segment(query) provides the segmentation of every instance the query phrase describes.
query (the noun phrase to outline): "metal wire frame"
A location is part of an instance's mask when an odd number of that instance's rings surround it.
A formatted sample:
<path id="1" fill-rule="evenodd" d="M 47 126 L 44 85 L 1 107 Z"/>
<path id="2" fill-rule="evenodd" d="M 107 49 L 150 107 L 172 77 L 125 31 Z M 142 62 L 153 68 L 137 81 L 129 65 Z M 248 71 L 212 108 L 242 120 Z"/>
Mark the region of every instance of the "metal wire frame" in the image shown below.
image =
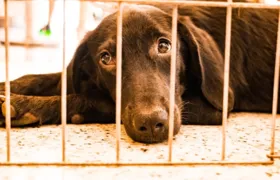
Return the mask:
<path id="1" fill-rule="evenodd" d="M 171 61 L 171 65 L 170 76 L 171 74 L 170 81 L 170 93 L 169 116 L 169 127 L 168 146 L 168 161 L 171 162 L 172 162 L 172 148 L 174 125 L 174 114 L 175 96 L 175 92 L 176 66 L 176 58 L 177 46 L 176 48 L 177 42 L 177 26 L 178 12 L 178 8 L 176 4 L 173 9 L 172 16 L 172 40 L 171 45 L 172 43 Z"/>
<path id="2" fill-rule="evenodd" d="M 271 159 L 279 157 L 280 155 L 278 156 L 274 154 L 275 152 L 275 138 L 276 120 L 277 111 L 278 99 L 279 81 L 279 75 L 280 55 L 280 11 L 279 9 L 278 24 L 277 38 L 276 55 L 275 69 L 274 76 L 274 83 L 273 94 L 272 113 L 272 120 L 271 129 L 272 127 L 271 134 L 271 140 L 270 157 Z"/>
<path id="3" fill-rule="evenodd" d="M 80 167 L 87 166 L 108 166 L 112 167 L 119 166 L 195 166 L 216 165 L 270 165 L 274 163 L 274 161 L 254 161 L 250 162 L 226 161 L 212 161 L 206 162 L 208 161 L 198 162 L 176 162 L 172 161 L 174 162 L 161 162 L 163 163 L 157 162 L 153 162 L 149 163 L 149 162 L 145 163 L 141 162 L 120 162 L 104 163 L 94 162 L 96 163 L 86 162 L 81 162 L 83 163 L 75 162 L 64 162 L 66 163 L 60 162 L 49 162 L 51 163 L 45 162 L 9 162 L 11 163 L 5 162 L 0 162 L 0 166 L 51 166 L 82 166 Z"/>
<path id="4" fill-rule="evenodd" d="M 280 5 L 272 5 L 256 3 L 234 3 L 230 0 L 226 2 L 190 1 L 179 1 L 165 0 L 164 3 L 174 5 L 172 16 L 172 44 L 176 44 L 177 18 L 178 5 L 199 6 L 222 7 L 227 7 L 226 27 L 225 50 L 224 90 L 223 99 L 223 114 L 222 139 L 221 160 L 208 162 L 204 161 L 200 162 L 176 162 L 172 161 L 172 150 L 173 124 L 174 115 L 173 117 L 175 98 L 174 100 L 175 75 L 176 57 L 175 59 L 176 46 L 172 47 L 171 68 L 171 75 L 170 82 L 171 86 L 170 99 L 169 131 L 168 146 L 168 161 L 161 163 L 128 163 L 120 161 L 120 131 L 121 121 L 120 117 L 121 111 L 120 107 L 121 103 L 121 85 L 122 45 L 122 17 L 123 3 L 137 3 L 144 4 L 163 3 L 159 0 L 148 1 L 142 0 L 104 0 L 99 2 L 119 2 L 117 24 L 117 67 L 116 84 L 117 88 L 116 95 L 116 130 L 117 134 L 116 143 L 116 162 L 108 163 L 88 163 L 84 162 L 80 163 L 71 163 L 66 161 L 65 149 L 66 117 L 66 108 L 67 104 L 66 97 L 66 89 L 67 85 L 66 79 L 65 56 L 65 0 L 64 0 L 63 21 L 63 57 L 62 82 L 62 88 L 61 92 L 62 98 L 62 104 L 61 108 L 62 112 L 61 116 L 62 120 L 62 161 L 60 162 L 47 163 L 41 162 L 26 162 L 22 163 L 10 161 L 10 130 L 11 126 L 10 103 L 9 61 L 8 16 L 8 0 L 4 0 L 5 14 L 5 51 L 6 79 L 5 83 L 6 109 L 6 121 L 7 143 L 7 158 L 6 162 L 0 162 L 0 166 L 83 166 L 167 166 L 171 165 L 175 166 L 196 165 L 251 165 L 255 164 L 266 165 L 274 164 L 274 158 L 279 158 L 280 155 L 274 154 L 275 142 L 275 130 L 277 109 L 279 73 L 280 57 L 280 14 L 279 12 L 278 25 L 278 32 L 276 52 L 275 73 L 274 77 L 273 100 L 272 105 L 273 109 L 272 114 L 271 137 L 271 150 L 269 155 L 266 156 L 271 159 L 267 161 L 225 161 L 225 155 L 226 133 L 225 133 L 227 118 L 228 96 L 230 57 L 231 29 L 231 20 L 232 8 L 257 8 L 280 9 Z M 80 0 L 83 1 L 90 1 L 88 0 Z"/>
<path id="5" fill-rule="evenodd" d="M 116 82 L 116 134 L 116 161 L 119 162 L 120 158 L 120 150 L 121 122 L 121 93 L 122 67 L 122 24 L 123 6 L 122 2 L 120 2 L 118 8 L 117 27 L 117 50 L 116 55 L 117 55 Z"/>
<path id="6" fill-rule="evenodd" d="M 223 102 L 222 121 L 222 144 L 221 159 L 224 160 L 225 160 L 226 152 L 226 127 L 227 123 L 228 105 L 228 98 L 229 82 L 229 78 L 230 58 L 230 50 L 231 38 L 231 34 L 232 14 L 232 7 L 230 6 L 227 7 L 226 23 L 226 27 L 225 44 L 225 54 L 224 81 L 223 98 Z M 228 0 L 229 3 L 233 2 L 231 1 L 233 0 Z"/>
<path id="7" fill-rule="evenodd" d="M 61 89 L 61 110 L 62 136 L 62 162 L 65 162 L 66 160 L 66 133 L 67 115 L 67 71 L 65 61 L 65 47 L 66 43 L 65 42 L 66 40 L 65 35 L 66 31 L 65 24 L 66 13 L 65 10 L 66 2 L 67 1 L 63 0 L 63 35 L 62 39 L 63 47 L 63 54 L 62 67 L 61 82 L 62 80 Z"/>
<path id="8" fill-rule="evenodd" d="M 8 0 L 4 0 L 4 7 L 5 11 L 4 13 L 5 19 L 5 23 L 4 27 L 5 31 L 5 70 L 6 70 L 5 74 L 6 78 L 5 85 L 5 95 L 6 111 L 6 133 L 7 133 L 6 138 L 6 144 L 7 152 L 6 156 L 7 162 L 10 162 L 10 139 L 11 120 L 10 101 L 10 91 L 9 72 L 9 34 L 8 29 L 9 25 L 8 12 Z"/>
<path id="9" fill-rule="evenodd" d="M 230 6 L 234 8 L 246 8 L 271 9 L 279 9 L 280 7 L 280 3 L 278 4 L 272 4 L 258 3 L 254 3 L 234 2 L 228 2 L 230 1 L 224 2 L 219 2 L 219 0 L 215 1 L 205 1 L 185 0 L 80 0 L 81 2 L 85 1 L 104 2 L 124 2 L 128 4 L 133 4 L 137 3 L 142 4 L 160 4 L 164 2 L 164 4 L 175 5 L 173 4 L 180 5 L 196 6 L 213 7 L 226 7 Z"/>

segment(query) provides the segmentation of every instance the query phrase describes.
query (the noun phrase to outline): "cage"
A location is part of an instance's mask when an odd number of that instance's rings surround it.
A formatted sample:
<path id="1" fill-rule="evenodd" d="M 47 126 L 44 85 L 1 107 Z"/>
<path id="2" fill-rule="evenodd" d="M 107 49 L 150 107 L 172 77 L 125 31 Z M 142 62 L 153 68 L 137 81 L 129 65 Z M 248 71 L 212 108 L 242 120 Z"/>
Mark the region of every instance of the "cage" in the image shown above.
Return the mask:
<path id="1" fill-rule="evenodd" d="M 3 7 L 4 29 L 1 30 L 3 41 L 0 47 L 1 63 L 1 81 L 5 81 L 5 96 L 0 96 L 6 101 L 5 116 L 6 129 L 1 129 L 0 169 L 6 170 L 6 176 L 12 171 L 8 168 L 27 167 L 66 167 L 77 168 L 102 167 L 121 168 L 149 167 L 149 174 L 153 177 L 154 168 L 166 166 L 170 168 L 167 177 L 181 178 L 176 173 L 177 169 L 187 177 L 185 173 L 192 174 L 192 178 L 205 177 L 201 171 L 209 172 L 218 167 L 222 169 L 210 177 L 219 177 L 226 169 L 233 166 L 244 169 L 244 165 L 250 165 L 246 173 L 252 172 L 259 178 L 279 177 L 280 168 L 278 164 L 280 140 L 277 136 L 279 129 L 279 121 L 277 117 L 278 86 L 279 78 L 279 37 L 277 41 L 273 95 L 272 114 L 258 113 L 234 113 L 227 118 L 228 93 L 223 93 L 223 126 L 183 126 L 177 136 L 173 137 L 173 128 L 169 128 L 169 140 L 160 144 L 144 144 L 133 141 L 127 135 L 121 122 L 120 108 L 122 96 L 121 91 L 122 35 L 122 12 L 124 4 L 166 4 L 172 7 L 172 44 L 176 44 L 178 9 L 180 5 L 190 6 L 219 7 L 227 9 L 225 36 L 225 53 L 224 92 L 228 92 L 229 80 L 232 10 L 236 8 L 273 9 L 280 9 L 277 1 L 250 2 L 234 2 L 230 0 L 226 2 L 212 1 L 155 0 L 151 1 L 139 0 L 117 0 L 91 1 L 87 0 L 77 1 L 56 1 L 56 6 L 54 12 L 55 22 L 53 23 L 56 27 L 52 38 L 43 38 L 36 34 L 43 23 L 44 15 L 37 15 L 43 12 L 46 5 L 45 1 L 29 1 L 3 0 Z M 67 73 L 66 68 L 72 57 L 74 52 L 86 31 L 93 29 L 101 22 L 103 18 L 114 11 L 118 11 L 116 54 L 117 58 L 116 101 L 116 123 L 108 125 L 99 123 L 82 125 L 66 124 L 67 110 L 66 92 L 67 88 L 66 77 Z M 48 73 L 62 71 L 61 110 L 61 125 L 51 125 L 39 127 L 17 129 L 11 128 L 11 116 L 10 99 L 11 80 L 26 74 L 35 73 Z M 9 24 L 11 20 L 10 9 L 21 9 L 25 6 L 25 13 L 26 29 L 12 30 Z M 174 107 L 176 52 L 176 48 L 172 48 L 171 63 L 171 74 L 170 107 Z M 172 115 L 169 119 L 170 127 L 174 127 Z M 20 10 L 13 10 L 16 17 L 23 17 L 16 14 Z M 235 177 L 250 177 L 249 174 Z M 17 41 L 20 35 L 20 43 L 11 43 Z M 70 177 L 61 174 L 57 177 Z M 148 178 L 140 173 L 139 177 Z M 48 47 L 54 43 L 57 47 Z M 91 174 L 90 170 L 86 170 L 86 174 Z M 165 174 L 163 169 L 159 174 Z M 31 23 L 37 21 L 36 26 Z M 54 59 L 63 59 L 60 62 Z M 174 109 L 170 108 L 171 115 Z M 199 166 L 195 170 L 193 166 Z M 116 175 L 117 170 L 112 174 Z M 74 29 L 78 29 L 78 34 Z M 14 169 L 21 172 L 23 170 Z M 134 173 L 139 172 L 134 169 Z"/>

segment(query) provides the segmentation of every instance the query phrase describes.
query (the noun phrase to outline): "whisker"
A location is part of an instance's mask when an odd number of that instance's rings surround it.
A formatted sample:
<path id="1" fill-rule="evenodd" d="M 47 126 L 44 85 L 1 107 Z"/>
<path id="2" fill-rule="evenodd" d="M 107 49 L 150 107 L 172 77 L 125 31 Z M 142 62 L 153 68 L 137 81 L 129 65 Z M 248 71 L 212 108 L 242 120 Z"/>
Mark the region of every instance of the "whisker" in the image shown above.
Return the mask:
<path id="1" fill-rule="evenodd" d="M 191 115 L 189 114 L 193 115 L 196 115 L 197 117 L 197 114 L 192 112 L 183 112 L 180 114 L 185 115 Z"/>

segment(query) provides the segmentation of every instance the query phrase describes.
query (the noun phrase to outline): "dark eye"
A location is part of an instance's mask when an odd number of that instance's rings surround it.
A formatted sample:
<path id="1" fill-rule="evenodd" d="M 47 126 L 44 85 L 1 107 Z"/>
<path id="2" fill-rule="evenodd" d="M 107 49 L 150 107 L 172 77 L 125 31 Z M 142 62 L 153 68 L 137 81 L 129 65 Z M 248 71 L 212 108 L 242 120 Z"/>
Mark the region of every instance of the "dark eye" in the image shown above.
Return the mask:
<path id="1" fill-rule="evenodd" d="M 171 44 L 169 40 L 162 38 L 161 37 L 158 41 L 158 52 L 161 53 L 166 53 L 170 51 L 171 49 Z"/>
<path id="2" fill-rule="evenodd" d="M 112 63 L 112 58 L 109 52 L 105 51 L 106 52 L 101 53 L 100 57 L 100 61 L 105 65 L 111 65 Z"/>

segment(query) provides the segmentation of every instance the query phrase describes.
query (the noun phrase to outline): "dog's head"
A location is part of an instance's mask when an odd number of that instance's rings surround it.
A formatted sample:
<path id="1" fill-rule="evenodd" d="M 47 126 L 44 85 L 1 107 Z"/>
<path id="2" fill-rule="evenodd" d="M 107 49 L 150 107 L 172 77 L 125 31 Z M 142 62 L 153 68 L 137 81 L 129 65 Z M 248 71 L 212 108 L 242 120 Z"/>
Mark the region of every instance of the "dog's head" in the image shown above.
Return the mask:
<path id="1" fill-rule="evenodd" d="M 134 5 L 124 8 L 123 14 L 122 51 L 122 84 L 121 117 L 127 133 L 134 140 L 147 143 L 160 142 L 168 138 L 168 133 L 170 78 L 171 50 L 175 45 L 171 43 L 172 16 L 154 7 L 143 5 Z M 174 134 L 178 133 L 181 123 L 181 113 L 182 101 L 181 97 L 185 90 L 187 84 L 186 68 L 193 68 L 197 73 L 198 79 L 201 79 L 201 89 L 205 96 L 212 105 L 219 109 L 222 109 L 223 60 L 216 45 L 210 36 L 204 31 L 196 27 L 188 17 L 180 17 L 178 21 L 176 75 L 175 94 L 174 127 Z M 114 102 L 116 98 L 116 52 L 117 12 L 106 17 L 94 31 L 88 33 L 77 49 L 73 59 L 73 82 L 74 90 L 78 93 L 84 93 L 91 88 L 97 88 L 110 96 Z M 229 108 L 232 108 L 232 93 L 230 90 L 230 103 Z M 188 62 L 192 62 L 190 67 L 186 67 Z M 94 86 L 89 87 L 88 84 L 94 84 Z"/>

